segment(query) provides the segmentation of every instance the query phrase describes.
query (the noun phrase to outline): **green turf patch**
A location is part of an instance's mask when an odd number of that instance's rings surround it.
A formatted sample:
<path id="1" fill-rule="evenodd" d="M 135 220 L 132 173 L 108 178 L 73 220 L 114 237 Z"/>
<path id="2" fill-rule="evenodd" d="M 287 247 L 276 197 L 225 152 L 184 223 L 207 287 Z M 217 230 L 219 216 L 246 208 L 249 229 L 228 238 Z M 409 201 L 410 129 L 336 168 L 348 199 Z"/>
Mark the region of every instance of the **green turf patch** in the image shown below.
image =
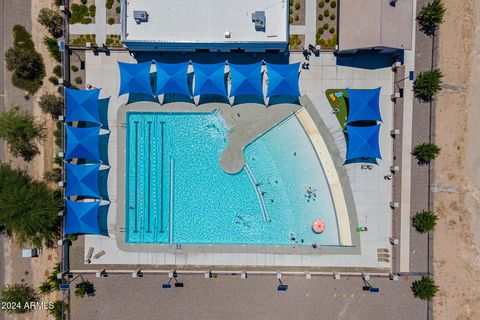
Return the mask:
<path id="1" fill-rule="evenodd" d="M 337 119 L 339 122 L 342 129 L 345 129 L 347 119 L 348 111 L 348 97 L 346 89 L 328 89 L 325 93 L 328 101 L 333 111 L 339 110 L 336 114 Z"/>

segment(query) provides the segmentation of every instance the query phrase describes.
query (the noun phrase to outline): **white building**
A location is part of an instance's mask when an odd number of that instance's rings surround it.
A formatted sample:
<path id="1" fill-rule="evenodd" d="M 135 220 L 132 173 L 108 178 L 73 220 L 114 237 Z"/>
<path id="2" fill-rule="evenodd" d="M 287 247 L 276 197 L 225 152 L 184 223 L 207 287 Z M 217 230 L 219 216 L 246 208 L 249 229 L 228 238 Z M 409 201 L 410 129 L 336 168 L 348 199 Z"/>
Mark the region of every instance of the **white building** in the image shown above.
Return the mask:
<path id="1" fill-rule="evenodd" d="M 206 52 L 229 51 L 262 52 L 267 51 L 278 52 L 287 51 L 289 38 L 288 10 L 288 0 L 144 0 L 121 0 L 122 41 L 130 50 L 166 51 L 191 51 Z"/>

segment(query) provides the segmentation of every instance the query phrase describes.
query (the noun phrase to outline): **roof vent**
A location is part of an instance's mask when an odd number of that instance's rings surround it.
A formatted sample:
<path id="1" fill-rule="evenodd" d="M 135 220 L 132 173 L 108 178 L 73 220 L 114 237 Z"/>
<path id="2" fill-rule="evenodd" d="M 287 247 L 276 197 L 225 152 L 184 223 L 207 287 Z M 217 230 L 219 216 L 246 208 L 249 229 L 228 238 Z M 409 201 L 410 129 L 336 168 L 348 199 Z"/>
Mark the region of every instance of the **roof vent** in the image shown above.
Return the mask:
<path id="1" fill-rule="evenodd" d="M 148 22 L 148 16 L 149 16 L 147 12 L 145 11 L 133 11 L 134 19 L 137 24 L 139 24 L 143 22 Z"/>
<path id="2" fill-rule="evenodd" d="M 225 31 L 225 38 L 231 38 L 231 32 L 229 31 Z"/>
<path id="3" fill-rule="evenodd" d="M 265 11 L 256 11 L 252 13 L 252 21 L 255 25 L 256 32 L 257 31 L 265 31 L 266 23 Z"/>

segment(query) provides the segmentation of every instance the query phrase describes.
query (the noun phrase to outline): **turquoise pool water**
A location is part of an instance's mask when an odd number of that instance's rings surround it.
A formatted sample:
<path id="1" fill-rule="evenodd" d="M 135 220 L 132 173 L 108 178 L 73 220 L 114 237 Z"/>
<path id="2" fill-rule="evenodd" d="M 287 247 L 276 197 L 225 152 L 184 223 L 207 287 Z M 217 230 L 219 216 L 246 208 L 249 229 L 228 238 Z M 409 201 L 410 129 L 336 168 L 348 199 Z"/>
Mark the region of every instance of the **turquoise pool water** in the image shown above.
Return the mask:
<path id="1" fill-rule="evenodd" d="M 140 113 L 128 112 L 127 117 L 127 156 L 126 241 L 130 243 L 231 244 L 265 244 L 274 245 L 301 244 L 339 245 L 337 224 L 329 189 L 320 163 L 308 138 L 296 117 L 292 116 L 247 146 L 245 150 L 246 166 L 240 173 L 233 175 L 227 174 L 221 169 L 219 160 L 223 151 L 227 146 L 228 126 L 219 113 Z M 320 217 L 328 226 L 323 234 L 315 234 L 311 229 L 312 222 Z"/>

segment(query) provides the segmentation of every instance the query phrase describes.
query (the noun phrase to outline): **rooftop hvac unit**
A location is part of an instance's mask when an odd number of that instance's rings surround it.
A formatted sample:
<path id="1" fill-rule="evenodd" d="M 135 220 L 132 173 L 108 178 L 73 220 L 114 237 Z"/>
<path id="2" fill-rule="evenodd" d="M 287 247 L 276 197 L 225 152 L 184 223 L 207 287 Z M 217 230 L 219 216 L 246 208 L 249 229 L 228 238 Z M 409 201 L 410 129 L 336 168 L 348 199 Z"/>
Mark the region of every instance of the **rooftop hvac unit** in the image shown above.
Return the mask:
<path id="1" fill-rule="evenodd" d="M 134 19 L 137 24 L 139 24 L 143 22 L 148 22 L 148 13 L 145 11 L 133 11 Z"/>
<path id="2" fill-rule="evenodd" d="M 266 22 L 265 11 L 256 11 L 252 13 L 252 21 L 255 25 L 256 32 L 257 31 L 265 31 L 266 26 Z"/>

